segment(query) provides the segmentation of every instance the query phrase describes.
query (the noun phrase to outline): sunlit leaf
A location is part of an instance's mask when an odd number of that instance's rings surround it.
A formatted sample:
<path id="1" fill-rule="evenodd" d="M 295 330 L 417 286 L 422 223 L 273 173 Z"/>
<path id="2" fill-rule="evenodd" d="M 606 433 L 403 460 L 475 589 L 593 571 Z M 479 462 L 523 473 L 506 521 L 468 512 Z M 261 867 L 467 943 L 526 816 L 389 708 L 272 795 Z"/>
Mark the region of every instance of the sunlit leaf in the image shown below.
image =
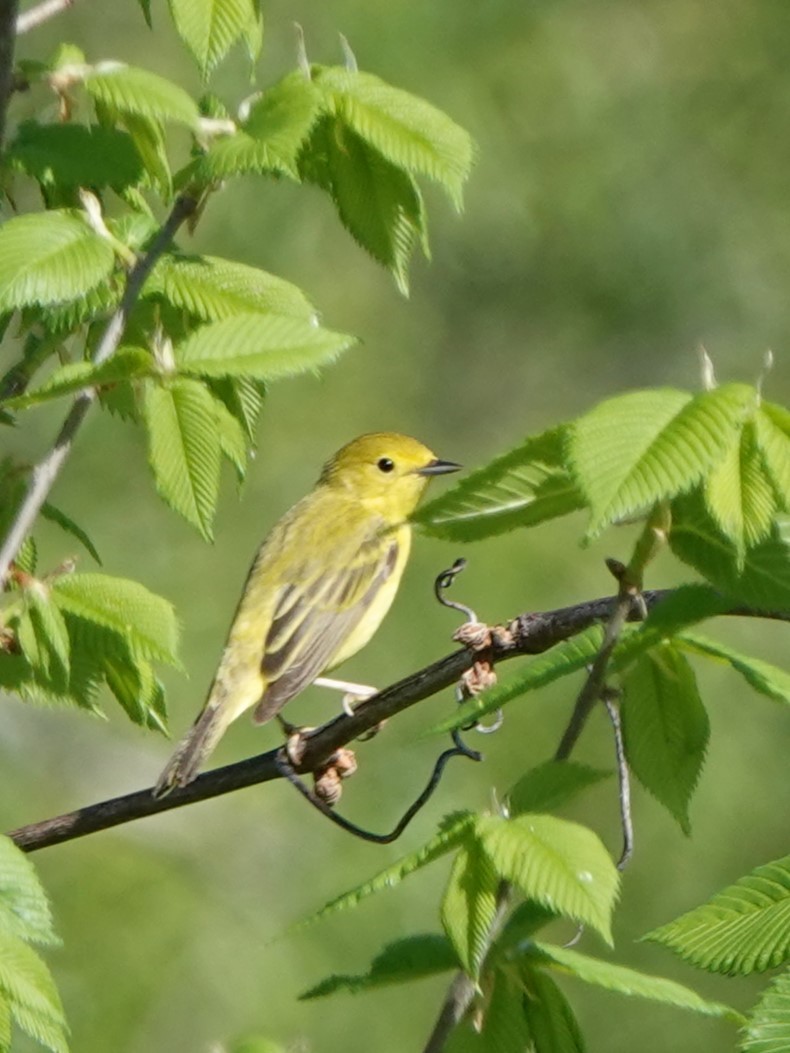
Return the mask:
<path id="1" fill-rule="evenodd" d="M 685 632 L 677 637 L 675 642 L 678 647 L 691 653 L 705 656 L 725 662 L 738 673 L 758 692 L 780 702 L 790 703 L 790 674 L 784 670 L 769 663 L 737 651 L 727 645 L 692 632 Z"/>
<path id="2" fill-rule="evenodd" d="M 527 439 L 518 447 L 468 475 L 454 487 L 420 508 L 412 518 L 430 534 L 456 541 L 470 541 L 500 534 L 522 526 L 532 526 L 583 507 L 584 499 L 564 468 L 564 450 L 568 429 L 559 427 Z"/>
<path id="3" fill-rule="evenodd" d="M 121 635 L 131 648 L 147 658 L 178 666 L 178 624 L 172 605 L 137 582 L 102 574 L 85 573 L 65 575 L 57 578 L 50 586 L 53 597 L 62 611 L 105 627 Z"/>
<path id="4" fill-rule="evenodd" d="M 622 710 L 623 732 L 627 758 L 632 769 L 640 781 L 675 817 L 686 834 L 690 833 L 688 807 L 704 762 L 709 734 L 708 716 L 700 697 L 693 670 L 683 655 L 672 645 L 666 644 L 641 655 L 623 676 L 625 698 Z"/>
<path id="5" fill-rule="evenodd" d="M 718 526 L 727 538 L 733 542 L 741 562 L 746 548 L 752 547 L 768 535 L 778 506 L 775 489 L 765 471 L 757 443 L 755 423 L 747 422 L 744 426 L 738 443 L 729 448 L 719 463 L 715 465 L 705 481 L 704 492 L 707 506 Z"/>
<path id="6" fill-rule="evenodd" d="M 790 970 L 787 970 L 774 979 L 755 1007 L 747 1022 L 741 1047 L 741 1053 L 786 1053 L 790 1046 Z"/>
<path id="7" fill-rule="evenodd" d="M 414 247 L 420 244 L 427 253 L 427 228 L 421 194 L 413 178 L 388 160 L 371 145 L 336 118 L 323 118 L 314 128 L 300 160 L 302 178 L 321 186 L 333 199 L 342 223 L 360 245 L 391 272 L 401 292 L 408 293 L 408 266 Z"/>
<path id="8" fill-rule="evenodd" d="M 604 402 L 573 424 L 568 452 L 578 483 L 590 504 L 591 512 L 588 537 L 595 537 L 608 523 L 647 509 L 657 502 L 687 491 L 712 467 L 718 463 L 735 442 L 746 419 L 755 410 L 756 392 L 747 385 L 729 384 L 693 397 L 684 392 L 668 389 L 633 392 Z"/>
<path id="9" fill-rule="evenodd" d="M 354 343 L 354 339 L 347 335 L 330 331 L 299 318 L 248 312 L 238 314 L 201 327 L 174 349 L 179 372 L 209 377 L 246 376 L 261 380 L 271 380 L 318 368 L 333 361 L 342 352 Z"/>
<path id="10" fill-rule="evenodd" d="M 54 932 L 51 912 L 48 899 L 28 855 L 23 852 L 7 837 L 0 837 L 0 932 L 8 932 L 24 940 L 44 944 L 54 944 L 58 942 Z"/>
<path id="11" fill-rule="evenodd" d="M 221 449 L 214 398 L 201 382 L 180 377 L 164 385 L 152 382 L 145 387 L 144 410 L 149 448 L 149 459 L 158 492 L 171 507 L 197 528 L 206 540 L 211 540 L 213 519 L 219 492 Z"/>
<path id="12" fill-rule="evenodd" d="M 90 69 L 85 75 L 84 82 L 86 89 L 95 101 L 112 107 L 121 114 L 132 114 L 148 119 L 181 123 L 196 128 L 199 115 L 196 104 L 187 92 L 177 84 L 147 70 L 130 66 L 120 62 L 103 62 Z"/>
<path id="13" fill-rule="evenodd" d="M 21 215 L 7 220 L 0 229 L 0 312 L 31 305 L 53 304 L 83 296 L 108 277 L 115 264 L 114 251 L 109 242 L 95 233 L 79 213 L 63 210 Z"/>
<path id="14" fill-rule="evenodd" d="M 194 57 L 205 80 L 239 39 L 250 40 L 250 33 L 261 23 L 258 0 L 169 0 L 170 10 L 178 33 Z"/>
<path id="15" fill-rule="evenodd" d="M 24 408 L 77 392 L 90 387 L 101 387 L 125 382 L 153 372 L 153 361 L 150 353 L 141 348 L 127 347 L 118 349 L 111 358 L 97 366 L 88 361 L 68 363 L 55 370 L 40 387 L 28 391 L 24 394 L 5 401 L 2 405 L 12 408 Z"/>
<path id="16" fill-rule="evenodd" d="M 647 974 L 600 959 L 596 959 L 572 949 L 543 943 L 536 943 L 530 954 L 557 973 L 573 976 L 586 983 L 629 996 L 645 998 L 649 1000 L 715 1017 L 725 1017 L 739 1023 L 744 1019 L 733 1009 L 723 1004 L 704 999 L 689 988 L 668 979 Z"/>
<path id="17" fill-rule="evenodd" d="M 790 855 L 759 867 L 716 894 L 708 902 L 649 932 L 644 938 L 668 947 L 693 964 L 713 972 L 731 974 L 745 974 L 764 971 L 782 964 L 790 958 Z"/>
<path id="18" fill-rule="evenodd" d="M 470 977 L 477 979 L 489 946 L 491 931 L 497 912 L 497 896 L 500 880 L 489 856 L 477 841 L 471 840 L 466 844 L 462 845 L 454 861 L 448 884 L 442 899 L 441 910 L 442 924 L 463 968 Z"/>
<path id="19" fill-rule="evenodd" d="M 438 182 L 447 192 L 455 206 L 460 209 L 463 186 L 469 175 L 474 155 L 473 143 L 468 133 L 445 114 L 422 99 L 387 84 L 372 74 L 352 71 L 339 67 L 314 67 L 313 79 L 329 99 L 334 112 L 340 116 L 345 124 L 395 166 L 416 175 L 424 175 Z"/>
<path id="20" fill-rule="evenodd" d="M 611 915 L 618 892 L 619 878 L 610 856 L 596 835 L 586 827 L 550 816 L 529 813 L 510 819 L 481 815 L 476 826 L 476 834 L 483 848 L 489 855 L 499 875 L 514 884 L 527 897 L 563 915 L 595 928 L 607 942 L 611 943 Z"/>
<path id="21" fill-rule="evenodd" d="M 230 260 L 207 256 L 184 256 L 171 254 L 163 256 L 158 262 L 143 291 L 143 296 L 164 300 L 205 321 L 217 321 L 244 312 L 257 312 L 291 316 L 310 322 L 316 318 L 315 310 L 301 290 L 296 286 L 265 271 Z"/>
<path id="22" fill-rule="evenodd" d="M 774 524 L 768 538 L 746 551 L 742 558 L 733 543 L 724 536 L 707 511 L 699 490 L 675 499 L 672 510 L 673 524 L 670 536 L 670 546 L 677 557 L 693 567 L 715 585 L 724 594 L 757 608 L 790 609 L 790 520 L 783 517 Z"/>

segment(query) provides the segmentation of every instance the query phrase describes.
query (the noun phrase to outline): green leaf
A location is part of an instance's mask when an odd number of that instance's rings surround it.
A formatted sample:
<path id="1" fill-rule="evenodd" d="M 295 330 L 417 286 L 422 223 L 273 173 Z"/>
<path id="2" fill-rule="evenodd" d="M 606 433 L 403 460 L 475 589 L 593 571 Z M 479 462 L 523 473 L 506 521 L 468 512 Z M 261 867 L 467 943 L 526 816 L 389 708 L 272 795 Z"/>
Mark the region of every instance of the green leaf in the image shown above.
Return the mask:
<path id="1" fill-rule="evenodd" d="M 114 266 L 115 258 L 112 246 L 90 228 L 80 214 L 65 210 L 31 213 L 8 219 L 0 230 L 0 312 L 32 305 L 53 304 L 83 296 L 108 277 Z"/>
<path id="2" fill-rule="evenodd" d="M 48 944 L 55 944 L 59 942 L 54 932 L 49 902 L 30 859 L 8 837 L 0 836 L 0 933 L 7 932 L 26 941 Z"/>
<path id="3" fill-rule="evenodd" d="M 790 497 L 790 410 L 764 401 L 755 416 L 756 440 L 767 471 L 775 487 L 777 499 L 783 511 L 790 511 L 788 504 Z"/>
<path id="4" fill-rule="evenodd" d="M 445 855 L 468 840 L 472 832 L 476 817 L 472 812 L 460 811 L 446 816 L 440 825 L 438 832 L 421 847 L 405 856 L 369 880 L 329 902 L 319 910 L 298 924 L 300 928 L 338 912 L 357 906 L 364 898 L 399 884 L 404 878 Z"/>
<path id="5" fill-rule="evenodd" d="M 62 611 L 111 630 L 119 635 L 133 652 L 146 659 L 158 660 L 180 668 L 177 655 L 178 637 L 178 624 L 172 605 L 137 582 L 101 574 L 86 573 L 61 576 L 51 584 L 52 597 Z"/>
<path id="6" fill-rule="evenodd" d="M 548 812 L 566 803 L 587 788 L 611 776 L 611 772 L 593 768 L 585 765 L 569 761 L 548 760 L 526 772 L 518 781 L 507 796 L 509 813 L 513 816 L 526 812 Z"/>
<path id="7" fill-rule="evenodd" d="M 215 405 L 216 423 L 221 450 L 235 470 L 238 482 L 243 482 L 246 474 L 248 451 L 247 437 L 244 428 L 237 418 L 229 411 L 221 399 L 215 397 Z"/>
<path id="8" fill-rule="evenodd" d="M 706 903 L 647 933 L 643 938 L 665 945 L 694 965 L 712 972 L 730 974 L 746 974 L 764 971 L 782 964 L 790 959 L 790 855 L 759 867 L 719 892 Z"/>
<path id="9" fill-rule="evenodd" d="M 139 5 L 146 23 L 149 29 L 153 28 L 151 13 L 151 0 L 138 0 Z"/>
<path id="10" fill-rule="evenodd" d="M 99 555 L 92 541 L 85 531 L 67 515 L 49 502 L 45 502 L 42 506 L 40 513 L 42 517 L 56 524 L 66 533 L 77 539 L 100 566 L 102 562 Z"/>
<path id="11" fill-rule="evenodd" d="M 440 184 L 446 191 L 457 210 L 461 208 L 463 186 L 469 175 L 474 155 L 474 145 L 468 133 L 445 114 L 422 99 L 387 84 L 374 75 L 338 67 L 314 67 L 313 80 L 325 94 L 333 110 L 343 122 L 394 166 L 412 174 L 424 175 Z"/>
<path id="12" fill-rule="evenodd" d="M 40 325 L 49 338 L 61 341 L 72 334 L 74 330 L 87 323 L 91 323 L 108 316 L 119 305 L 123 289 L 123 280 L 120 271 L 113 271 L 106 280 L 102 280 L 97 286 L 78 298 L 69 302 L 25 308 L 22 315 L 24 325 Z"/>
<path id="13" fill-rule="evenodd" d="M 489 947 L 491 932 L 497 913 L 497 892 L 501 882 L 489 856 L 476 841 L 471 840 L 466 844 L 462 845 L 455 859 L 441 905 L 442 924 L 464 970 L 472 978 L 477 980 Z"/>
<path id="14" fill-rule="evenodd" d="M 537 689 L 584 668 L 594 659 L 600 648 L 603 636 L 601 628 L 594 626 L 565 641 L 558 644 L 548 652 L 535 658 L 520 673 L 503 683 L 499 684 L 457 707 L 453 715 L 430 729 L 429 734 L 442 733 L 463 727 L 499 709 L 528 692 Z"/>
<path id="15" fill-rule="evenodd" d="M 209 388 L 224 404 L 227 409 L 241 425 L 248 440 L 254 442 L 256 428 L 263 404 L 265 389 L 263 383 L 247 377 L 231 377 L 209 378 L 208 383 Z"/>
<path id="16" fill-rule="evenodd" d="M 197 62 L 203 78 L 207 79 L 216 66 L 227 54 L 236 42 L 243 39 L 249 43 L 251 34 L 258 27 L 260 20 L 259 6 L 256 0 L 169 0 L 170 10 L 178 33 Z"/>
<path id="17" fill-rule="evenodd" d="M 104 682 L 130 718 L 139 725 L 157 730 L 164 730 L 166 714 L 163 688 L 147 661 L 136 647 L 134 636 L 127 637 L 95 622 L 65 613 L 71 644 L 71 676 L 69 681 L 67 699 L 95 713 L 101 713 L 95 700 L 99 686 Z"/>
<path id="18" fill-rule="evenodd" d="M 510 819 L 490 816 L 479 816 L 475 830 L 481 845 L 489 855 L 499 875 L 518 887 L 525 896 L 557 912 L 596 929 L 607 942 L 611 943 L 610 918 L 618 892 L 619 876 L 606 850 L 596 835 L 585 827 L 547 815 L 527 814 Z"/>
<path id="19" fill-rule="evenodd" d="M 726 537 L 733 542 L 742 564 L 745 548 L 754 546 L 769 533 L 774 515 L 778 509 L 775 490 L 765 470 L 756 437 L 755 423 L 750 421 L 744 425 L 739 442 L 730 448 L 719 463 L 714 466 L 705 483 L 704 490 L 707 506 L 717 524 Z"/>
<path id="20" fill-rule="evenodd" d="M 42 679 L 58 691 L 64 690 L 69 675 L 70 647 L 68 632 L 62 616 L 47 586 L 39 582 L 34 582 L 24 589 L 25 608 L 29 621 L 21 618 L 19 626 L 19 640 L 26 657 L 36 672 L 42 675 Z M 29 624 L 34 637 L 31 642 L 28 632 L 22 629 Z"/>
<path id="21" fill-rule="evenodd" d="M 398 940 L 386 946 L 374 959 L 368 972 L 360 975 L 335 975 L 327 978 L 300 995 L 300 1001 L 324 997 L 343 990 L 352 993 L 415 980 L 445 972 L 457 968 L 457 959 L 447 938 L 437 934 L 421 934 Z"/>
<path id="22" fill-rule="evenodd" d="M 149 462 L 153 471 L 157 490 L 167 504 L 198 529 L 206 540 L 212 540 L 212 523 L 219 492 L 221 444 L 217 428 L 216 400 L 202 383 L 182 377 L 163 385 L 152 382 L 146 385 L 144 397 L 144 412 L 148 436 Z"/>
<path id="23" fill-rule="evenodd" d="M 133 139 L 124 131 L 95 125 L 84 125 L 73 123 L 41 124 L 37 121 L 29 120 L 19 125 L 15 136 L 8 148 L 7 159 L 10 166 L 27 174 L 45 186 L 102 188 L 109 187 L 118 190 L 138 183 L 143 175 L 143 165 Z"/>
<path id="24" fill-rule="evenodd" d="M 670 546 L 675 555 L 701 573 L 726 595 L 757 608 L 790 609 L 790 520 L 782 519 L 775 523 L 768 538 L 747 551 L 741 559 L 736 547 L 718 528 L 707 511 L 699 491 L 675 499 L 672 510 L 673 524 L 670 536 Z"/>
<path id="25" fill-rule="evenodd" d="M 150 119 L 141 115 L 127 111 L 119 114 L 133 142 L 144 167 L 149 184 L 159 192 L 167 202 L 172 198 L 172 177 L 165 142 L 164 130 L 159 119 Z"/>
<path id="26" fill-rule="evenodd" d="M 199 376 L 214 377 L 242 375 L 261 380 L 271 380 L 317 368 L 334 360 L 338 354 L 353 344 L 354 339 L 347 335 L 327 330 L 298 318 L 249 312 L 239 314 L 201 327 L 174 349 L 179 371 Z"/>
<path id="27" fill-rule="evenodd" d="M 677 637 L 675 643 L 682 649 L 690 652 L 726 662 L 737 672 L 759 693 L 780 702 L 790 703 L 790 675 L 784 670 L 754 657 L 743 654 L 728 646 L 696 633 L 687 632 Z"/>
<path id="28" fill-rule="evenodd" d="M 316 317 L 315 310 L 300 289 L 291 283 L 259 269 L 229 260 L 206 256 L 184 256 L 172 254 L 161 257 L 143 290 L 143 297 L 162 299 L 204 321 L 217 321 L 245 312 L 256 312 L 290 316 L 312 322 Z"/>
<path id="29" fill-rule="evenodd" d="M 735 1010 L 723 1004 L 704 999 L 695 992 L 676 982 L 644 973 L 585 955 L 571 949 L 537 942 L 529 955 L 551 969 L 565 975 L 571 975 L 589 984 L 629 996 L 642 997 L 649 1000 L 715 1017 L 724 1017 L 740 1023 L 743 1019 Z"/>
<path id="30" fill-rule="evenodd" d="M 135 724 L 167 733 L 166 710 L 164 698 L 164 688 L 146 661 L 132 656 L 126 656 L 116 661 L 112 656 L 106 656 L 103 663 L 103 671 L 109 689 Z"/>
<path id="31" fill-rule="evenodd" d="M 523 964 L 520 973 L 524 988 L 523 1011 L 535 1053 L 584 1053 L 586 1048 L 583 1037 L 571 1006 L 551 977 L 539 969 L 531 969 Z"/>
<path id="32" fill-rule="evenodd" d="M 27 1034 L 55 1053 L 67 1053 L 65 1020 L 61 1003 L 54 983 L 47 967 L 38 955 L 17 937 L 8 932 L 0 932 L 0 1001 L 9 1007 L 13 1019 Z"/>
<path id="33" fill-rule="evenodd" d="M 572 426 L 569 454 L 578 482 L 590 505 L 591 517 L 587 537 L 595 537 L 608 524 L 618 519 L 643 511 L 657 502 L 688 490 L 719 462 L 734 443 L 745 420 L 755 410 L 756 396 L 754 389 L 746 385 L 730 384 L 692 397 L 681 391 L 666 389 L 634 392 L 603 402 Z"/>
<path id="34" fill-rule="evenodd" d="M 235 133 L 215 140 L 204 154 L 185 169 L 181 176 L 193 175 L 200 183 L 214 183 L 245 173 L 265 174 L 280 173 L 295 179 L 299 178 L 298 159 L 321 112 L 322 98 L 315 86 L 300 73 L 291 73 L 262 93 L 251 104 L 246 118 Z"/>
<path id="35" fill-rule="evenodd" d="M 432 535 L 460 542 L 471 541 L 501 534 L 522 526 L 533 526 L 584 507 L 584 499 L 564 468 L 564 449 L 568 429 L 561 426 L 527 439 L 517 448 L 495 459 L 486 466 L 470 474 L 451 489 L 419 509 L 412 519 Z"/>
<path id="36" fill-rule="evenodd" d="M 690 833 L 688 806 L 703 766 L 709 734 L 708 717 L 700 697 L 692 668 L 680 652 L 670 644 L 664 644 L 641 656 L 623 676 L 625 699 L 622 709 L 624 743 L 629 764 L 640 781 L 675 817 L 686 835 Z"/>
<path id="37" fill-rule="evenodd" d="M 156 121 L 171 121 L 196 128 L 199 120 L 199 111 L 194 101 L 180 86 L 152 72 L 117 62 L 105 62 L 97 65 L 87 72 L 84 79 L 85 88 L 97 103 L 111 107 L 122 115 L 130 114 Z"/>
<path id="38" fill-rule="evenodd" d="M 316 124 L 300 161 L 302 178 L 320 186 L 330 194 L 342 223 L 360 245 L 391 272 L 401 293 L 408 294 L 408 265 L 415 245 L 421 244 L 427 256 L 427 230 L 423 204 L 419 189 L 411 176 L 393 164 L 342 122 L 332 118 L 324 118 Z"/>
<path id="39" fill-rule="evenodd" d="M 774 979 L 755 1007 L 747 1022 L 741 1048 L 742 1053 L 786 1053 L 790 1046 L 790 971 L 786 971 Z"/>
<path id="40" fill-rule="evenodd" d="M 41 403 L 92 387 L 102 387 L 126 382 L 152 373 L 154 367 L 150 353 L 141 348 L 127 347 L 118 349 L 111 358 L 97 366 L 88 361 L 68 363 L 55 370 L 41 386 L 6 401 L 2 404 L 9 408 L 23 408 Z"/>

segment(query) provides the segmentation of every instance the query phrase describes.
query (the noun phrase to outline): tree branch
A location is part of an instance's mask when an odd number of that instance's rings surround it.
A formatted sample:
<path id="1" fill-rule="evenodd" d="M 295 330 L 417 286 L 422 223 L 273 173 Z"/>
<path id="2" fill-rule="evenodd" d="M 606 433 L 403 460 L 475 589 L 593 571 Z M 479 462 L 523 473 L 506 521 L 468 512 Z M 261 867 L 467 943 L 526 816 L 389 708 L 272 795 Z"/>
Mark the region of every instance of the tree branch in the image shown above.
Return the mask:
<path id="1" fill-rule="evenodd" d="M 33 470 L 28 490 L 0 551 L 0 583 L 5 581 L 10 565 L 29 532 L 57 477 L 72 448 L 74 438 L 97 395 L 96 388 L 87 388 L 76 396 L 51 450 Z M 156 262 L 169 245 L 176 232 L 197 207 L 195 199 L 187 195 L 180 195 L 176 200 L 169 215 L 147 250 L 130 269 L 120 304 L 109 320 L 92 359 L 94 364 L 98 365 L 110 358 L 119 345 L 128 318 L 137 301 L 142 287 Z"/>
<path id="2" fill-rule="evenodd" d="M 7 110 L 13 87 L 13 67 L 16 31 L 18 0 L 0 0 L 0 151 L 4 142 Z"/>
<path id="3" fill-rule="evenodd" d="M 14 830 L 9 835 L 20 848 L 31 851 L 72 840 L 85 835 L 282 777 L 276 749 L 240 762 L 204 773 L 192 783 L 161 798 L 154 798 L 150 788 L 88 806 L 78 810 Z M 320 767 L 337 749 L 358 738 L 381 722 L 452 685 L 475 662 L 476 652 L 464 649 L 450 654 L 380 692 L 356 708 L 353 715 L 342 714 L 320 727 L 305 734 L 304 754 L 295 771 L 306 774 Z M 492 657 L 497 663 L 518 656 L 539 654 L 594 624 L 608 621 L 618 597 L 605 597 L 573 606 L 545 612 L 522 614 L 509 623 L 501 641 L 492 643 Z M 735 606 L 727 614 L 790 620 L 790 612 L 761 611 Z M 655 590 L 641 594 L 648 610 L 671 594 L 672 590 Z M 629 620 L 641 620 L 643 612 L 636 603 Z"/>

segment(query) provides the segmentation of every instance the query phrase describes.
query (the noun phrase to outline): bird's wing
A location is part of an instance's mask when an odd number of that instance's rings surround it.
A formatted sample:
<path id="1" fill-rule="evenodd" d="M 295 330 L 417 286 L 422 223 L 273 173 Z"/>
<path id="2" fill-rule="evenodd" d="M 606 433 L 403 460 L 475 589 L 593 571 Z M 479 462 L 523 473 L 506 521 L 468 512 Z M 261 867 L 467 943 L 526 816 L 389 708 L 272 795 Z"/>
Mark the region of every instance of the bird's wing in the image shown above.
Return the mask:
<path id="1" fill-rule="evenodd" d="M 399 548 L 396 535 L 383 546 L 379 535 L 361 546 L 351 561 L 340 560 L 321 575 L 311 575 L 309 566 L 303 569 L 300 580 L 281 587 L 270 626 L 265 639 L 261 669 L 267 686 L 255 710 L 254 718 L 259 724 L 269 720 L 291 699 L 327 669 L 347 638 L 358 624 L 397 565 Z"/>

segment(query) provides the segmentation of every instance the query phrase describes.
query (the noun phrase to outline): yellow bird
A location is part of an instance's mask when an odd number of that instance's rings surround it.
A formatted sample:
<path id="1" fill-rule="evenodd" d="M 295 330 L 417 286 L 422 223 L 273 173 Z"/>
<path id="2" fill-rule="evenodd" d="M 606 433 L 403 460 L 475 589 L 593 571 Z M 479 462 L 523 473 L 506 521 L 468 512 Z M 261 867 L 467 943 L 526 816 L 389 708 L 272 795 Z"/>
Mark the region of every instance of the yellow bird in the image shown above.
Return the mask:
<path id="1" fill-rule="evenodd" d="M 230 723 L 253 705 L 255 722 L 263 723 L 274 717 L 299 692 L 361 649 L 375 633 L 395 597 L 410 550 L 411 528 L 407 521 L 431 476 L 459 470 L 460 465 L 438 459 L 427 447 L 410 437 L 394 433 L 365 434 L 347 444 L 326 464 L 314 489 L 279 520 L 262 544 L 251 567 L 207 701 L 189 732 L 180 742 L 153 790 L 157 797 L 192 781 Z"/>

